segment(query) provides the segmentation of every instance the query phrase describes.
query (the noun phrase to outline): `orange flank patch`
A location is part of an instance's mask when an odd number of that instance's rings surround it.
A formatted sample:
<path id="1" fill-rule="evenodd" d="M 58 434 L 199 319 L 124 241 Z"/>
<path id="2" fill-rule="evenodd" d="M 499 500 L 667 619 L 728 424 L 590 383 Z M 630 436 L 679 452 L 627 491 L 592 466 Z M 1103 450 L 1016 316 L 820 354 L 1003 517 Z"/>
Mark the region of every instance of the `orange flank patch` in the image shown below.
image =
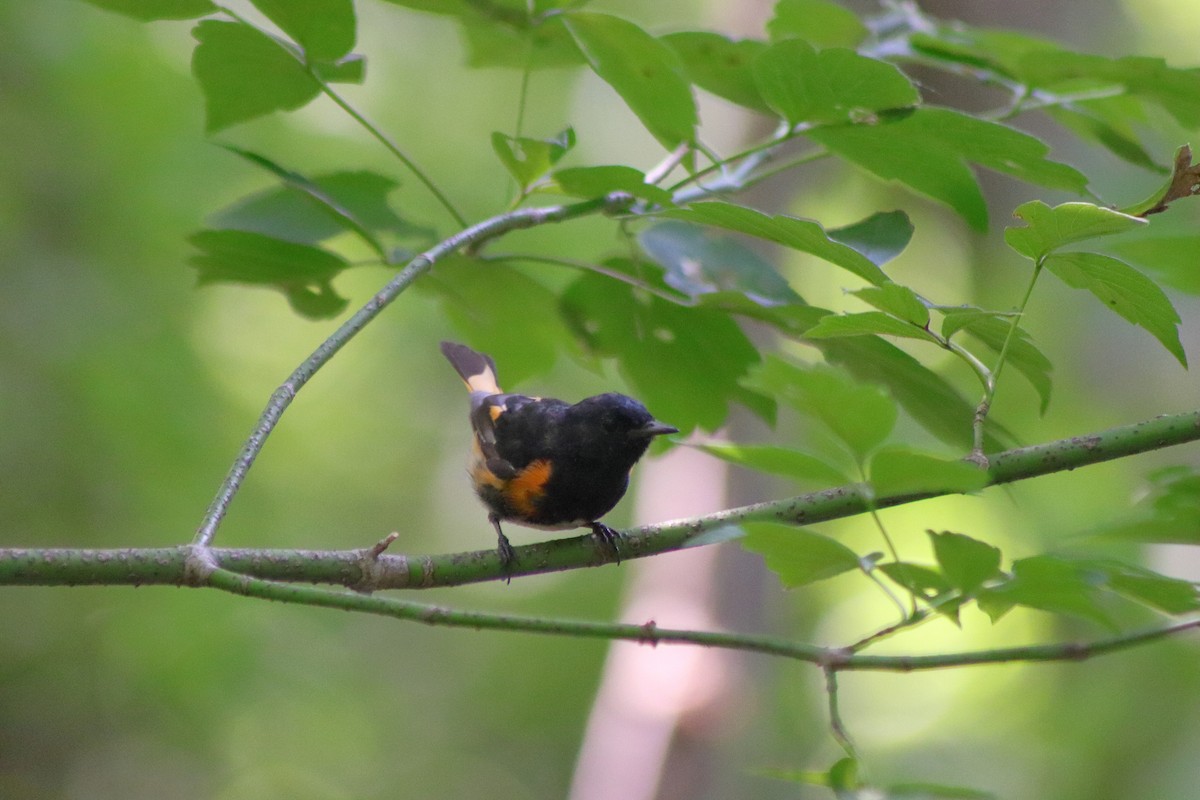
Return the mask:
<path id="1" fill-rule="evenodd" d="M 538 460 L 531 463 L 509 482 L 505 493 L 508 501 L 516 511 L 525 516 L 534 516 L 537 511 L 537 503 L 543 494 L 545 485 L 551 475 L 552 467 L 549 461 Z"/>

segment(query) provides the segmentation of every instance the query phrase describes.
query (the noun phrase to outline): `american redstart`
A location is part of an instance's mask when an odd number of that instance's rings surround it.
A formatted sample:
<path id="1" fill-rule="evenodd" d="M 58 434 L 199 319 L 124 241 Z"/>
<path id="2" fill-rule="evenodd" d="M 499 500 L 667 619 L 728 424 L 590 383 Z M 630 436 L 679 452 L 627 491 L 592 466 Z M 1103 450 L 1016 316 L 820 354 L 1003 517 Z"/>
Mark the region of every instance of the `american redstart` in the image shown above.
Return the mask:
<path id="1" fill-rule="evenodd" d="M 599 394 L 572 405 L 561 400 L 503 393 L 497 382 L 494 360 L 459 343 L 441 342 L 441 350 L 470 390 L 470 420 L 474 436 L 469 472 L 476 492 L 486 506 L 498 538 L 499 557 L 506 572 L 510 571 L 515 553 L 500 524 L 502 520 L 549 530 L 589 527 L 598 543 L 611 549 L 618 559 L 620 534 L 597 520 L 615 506 L 627 489 L 630 471 L 656 436 L 679 432 L 675 427 L 657 421 L 639 401 L 618 393 Z"/>

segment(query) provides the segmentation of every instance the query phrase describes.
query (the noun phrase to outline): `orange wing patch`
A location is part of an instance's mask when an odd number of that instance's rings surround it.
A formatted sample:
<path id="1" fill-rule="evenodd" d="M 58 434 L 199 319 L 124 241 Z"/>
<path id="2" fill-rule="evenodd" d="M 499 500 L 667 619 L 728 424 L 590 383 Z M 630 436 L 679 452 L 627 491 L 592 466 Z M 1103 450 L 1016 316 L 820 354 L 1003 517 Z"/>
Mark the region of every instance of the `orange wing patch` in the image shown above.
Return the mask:
<path id="1" fill-rule="evenodd" d="M 531 463 L 509 482 L 505 492 L 506 498 L 515 510 L 522 515 L 531 517 L 536 515 L 538 502 L 544 493 L 544 488 L 552 473 L 552 466 L 549 461 L 538 460 Z"/>

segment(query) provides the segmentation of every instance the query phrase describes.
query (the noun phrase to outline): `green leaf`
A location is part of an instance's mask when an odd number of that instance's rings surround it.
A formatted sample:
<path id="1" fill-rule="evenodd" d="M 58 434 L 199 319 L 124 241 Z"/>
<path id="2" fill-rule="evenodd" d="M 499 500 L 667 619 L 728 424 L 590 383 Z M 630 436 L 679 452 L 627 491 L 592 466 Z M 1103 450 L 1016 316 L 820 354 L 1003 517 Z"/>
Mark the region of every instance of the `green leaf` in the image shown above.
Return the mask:
<path id="1" fill-rule="evenodd" d="M 821 319 L 819 323 L 805 333 L 806 338 L 813 339 L 868 335 L 892 336 L 915 339 L 927 342 L 936 342 L 936 338 L 921 327 L 883 312 L 873 311 L 850 314 L 831 314 Z"/>
<path id="2" fill-rule="evenodd" d="M 1146 496 L 1139 501 L 1135 514 L 1126 519 L 1105 524 L 1092 531 L 1092 536 L 1135 542 L 1170 543 L 1196 545 L 1200 544 L 1200 475 L 1190 467 L 1179 466 L 1157 470 L 1150 476 L 1151 484 Z"/>
<path id="3" fill-rule="evenodd" d="M 192 69 L 205 97 L 207 132 L 212 133 L 242 122 L 280 110 L 291 110 L 303 106 L 319 94 L 319 86 L 287 45 L 250 26 L 235 22 L 203 20 L 192 31 L 198 42 L 193 54 Z"/>
<path id="4" fill-rule="evenodd" d="M 1039 199 L 1022 204 L 1014 212 L 1014 216 L 1027 224 L 1023 227 L 1010 227 L 1005 230 L 1005 240 L 1012 249 L 1034 261 L 1039 261 L 1053 251 L 1066 245 L 1104 236 L 1130 231 L 1146 224 L 1146 220 L 1086 202 L 1067 202 L 1052 208 Z"/>
<path id="5" fill-rule="evenodd" d="M 938 533 L 931 530 L 927 532 L 930 538 L 938 564 L 949 583 L 965 595 L 970 595 L 986 582 L 1000 576 L 1001 553 L 999 549 L 966 535 L 949 532 Z"/>
<path id="6" fill-rule="evenodd" d="M 1154 172 L 1163 173 L 1168 172 L 1145 148 L 1138 140 L 1131 124 L 1140 114 L 1141 104 L 1129 97 L 1113 97 L 1076 104 L 1071 108 L 1050 106 L 1041 110 L 1081 139 L 1093 141 L 1125 161 Z"/>
<path id="7" fill-rule="evenodd" d="M 682 61 L 686 75 L 692 83 L 713 94 L 741 106 L 765 113 L 770 113 L 770 109 L 759 93 L 754 80 L 752 65 L 755 58 L 767 48 L 766 43 L 756 40 L 733 40 L 716 33 L 697 31 L 686 31 L 666 35 L 660 39 L 675 51 Z"/>
<path id="8" fill-rule="evenodd" d="M 851 293 L 873 306 L 899 319 L 921 328 L 927 327 L 930 320 L 929 309 L 911 288 L 890 282 L 878 287 L 868 287 Z"/>
<path id="9" fill-rule="evenodd" d="M 1196 585 L 1188 581 L 1167 577 L 1142 567 L 1111 561 L 1089 562 L 1090 567 L 1104 570 L 1112 590 L 1130 599 L 1169 614 L 1182 614 L 1200 610 L 1200 595 Z"/>
<path id="10" fill-rule="evenodd" d="M 1100 591 L 1105 582 L 1105 576 L 1096 570 L 1083 568 L 1078 564 L 1058 556 L 1041 555 L 1015 561 L 1012 566 L 1012 578 L 997 587 L 979 589 L 978 606 L 996 621 L 1015 605 L 1051 612 L 1079 616 L 1112 628 L 1113 624 L 1101 601 Z"/>
<path id="11" fill-rule="evenodd" d="M 614 16 L 592 12 L 572 12 L 564 16 L 564 22 L 595 73 L 615 90 L 655 138 L 668 150 L 693 139 L 698 117 L 690 85 L 683 76 L 683 66 L 675 52 L 631 22 Z"/>
<path id="12" fill-rule="evenodd" d="M 436 268 L 416 284 L 422 292 L 433 292 L 440 300 L 443 314 L 467 342 L 476 342 L 502 366 L 501 385 L 508 389 L 535 375 L 546 374 L 554 364 L 559 352 L 571 338 L 570 332 L 556 311 L 558 300 L 557 293 L 515 266 L 496 263 L 485 263 L 472 258 L 456 256 L 439 261 Z"/>
<path id="13" fill-rule="evenodd" d="M 859 556 L 844 545 L 834 540 L 807 530 L 771 523 L 751 523 L 744 526 L 747 532 L 742 541 L 743 547 L 762 556 L 767 567 L 776 574 L 786 587 L 794 588 L 833 577 L 860 568 Z"/>
<path id="14" fill-rule="evenodd" d="M 829 367 L 802 367 L 771 357 L 755 374 L 755 382 L 779 399 L 792 405 L 824 423 L 862 462 L 868 453 L 884 441 L 891 432 L 896 421 L 897 411 L 891 399 L 876 386 L 856 382 L 840 371 Z"/>
<path id="15" fill-rule="evenodd" d="M 1108 308 L 1132 323 L 1146 329 L 1186 368 L 1187 359 L 1178 335 L 1178 329 L 1181 319 L 1165 293 L 1149 278 L 1118 259 L 1094 253 L 1057 253 L 1046 260 L 1045 266 L 1070 286 L 1088 290 Z"/>
<path id="16" fill-rule="evenodd" d="M 348 301 L 334 293 L 331 284 L 331 279 L 350 265 L 343 259 L 323 249 L 278 239 L 252 232 L 229 230 L 205 230 L 192 235 L 188 241 L 202 251 L 188 260 L 198 271 L 198 283 L 202 285 L 219 282 L 231 282 L 272 286 L 284 292 L 295 310 L 308 318 L 326 318 L 335 316 L 344 309 Z"/>
<path id="17" fill-rule="evenodd" d="M 943 203 L 962 215 L 967 222 L 980 230 L 987 228 L 987 208 L 970 164 L 976 164 L 1040 186 L 1080 193 L 1086 189 L 1087 177 L 1073 168 L 1046 158 L 1048 147 L 1035 138 L 1011 128 L 945 108 L 919 108 L 911 111 L 882 115 L 878 124 L 829 126 L 806 131 L 806 135 L 883 180 L 898 180 L 918 192 Z"/>
<path id="18" fill-rule="evenodd" d="M 865 256 L 877 266 L 881 266 L 901 253 L 907 246 L 913 234 L 913 226 L 905 212 L 897 210 L 890 212 L 878 212 L 856 223 L 828 231 L 828 238 L 849 246 Z"/>
<path id="19" fill-rule="evenodd" d="M 764 305 L 799 302 L 800 298 L 770 264 L 729 236 L 717 235 L 705 228 L 681 222 L 667 221 L 643 229 L 638 236 L 638 242 L 647 255 L 665 268 L 665 281 L 671 287 L 692 297 L 714 292 L 731 291 L 742 293 L 755 302 Z"/>
<path id="20" fill-rule="evenodd" d="M 959 460 L 950 460 L 898 447 L 887 447 L 874 454 L 870 467 L 870 479 L 877 495 L 917 494 L 950 492 L 955 493 L 968 493 L 978 491 L 989 484 L 988 474 L 975 465 Z"/>
<path id="21" fill-rule="evenodd" d="M 691 204 L 685 208 L 671 209 L 661 212 L 661 216 L 727 229 L 770 241 L 811 254 L 843 268 L 872 284 L 882 284 L 888 280 L 882 271 L 864 255 L 851 247 L 833 240 L 817 222 L 783 215 L 769 216 L 753 209 L 721 201 L 705 201 Z"/>
<path id="22" fill-rule="evenodd" d="M 1200 296 L 1200 265 L 1196 256 L 1200 251 L 1200 234 L 1178 233 L 1179 234 L 1160 235 L 1115 243 L 1107 245 L 1107 249 L 1152 271 L 1176 290 Z"/>
<path id="23" fill-rule="evenodd" d="M 632 167 L 617 165 L 566 168 L 556 171 L 552 176 L 557 186 L 567 195 L 586 198 L 600 197 L 616 191 L 626 192 L 636 197 L 661 205 L 670 205 L 672 201 L 671 194 L 660 187 L 646 183 L 644 173 Z"/>
<path id="24" fill-rule="evenodd" d="M 265 15 L 298 44 L 302 47 L 309 61 L 336 61 L 349 53 L 355 45 L 355 17 L 353 0 L 251 0 L 254 6 Z"/>
<path id="25" fill-rule="evenodd" d="M 855 13 L 829 0 L 777 0 L 774 9 L 774 15 L 767 23 L 766 27 L 771 39 L 801 38 L 818 47 L 855 47 L 867 36 L 868 31 Z"/>
<path id="26" fill-rule="evenodd" d="M 464 35 L 468 66 L 475 68 L 501 67 L 522 70 L 535 70 L 578 66 L 587 62 L 559 16 L 537 20 L 523 19 L 521 25 L 509 24 L 475 13 L 475 9 L 485 7 L 481 2 L 460 13 L 459 21 Z"/>
<path id="27" fill-rule="evenodd" d="M 362 83 L 365 78 L 365 58 L 359 55 L 352 54 L 336 61 L 323 61 L 312 63 L 311 68 L 318 79 L 327 83 L 342 83 L 357 84 Z"/>
<path id="28" fill-rule="evenodd" d="M 500 132 L 493 132 L 491 139 L 493 149 L 501 161 L 523 190 L 536 180 L 546 174 L 575 144 L 575 135 L 572 127 L 568 127 L 552 139 L 536 139 L 524 137 L 512 137 Z"/>
<path id="29" fill-rule="evenodd" d="M 320 209 L 341 229 L 354 232 L 375 251 L 381 260 L 387 261 L 387 254 L 382 244 L 364 224 L 346 207 L 319 185 L 301 174 L 293 172 L 258 154 L 230 146 L 223 146 L 229 151 L 266 170 L 279 178 L 285 186 L 308 197 Z"/>
<path id="30" fill-rule="evenodd" d="M 657 297 L 644 297 L 642 292 L 592 272 L 573 281 L 562 295 L 562 311 L 570 328 L 590 353 L 616 358 L 622 372 L 635 390 L 635 394 L 660 418 L 685 431 L 697 426 L 713 431 L 725 422 L 730 402 L 739 402 L 766 416 L 772 411 L 770 399 L 740 386 L 740 381 L 760 358 L 757 350 L 728 313 L 700 307 L 683 307 Z"/>
<path id="31" fill-rule="evenodd" d="M 849 481 L 842 471 L 813 455 L 798 450 L 770 445 L 750 445 L 725 442 L 706 442 L 695 446 L 700 450 L 730 463 L 767 473 L 783 476 L 799 482 L 814 482 L 824 485 L 834 485 Z"/>
<path id="32" fill-rule="evenodd" d="M 1008 345 L 1007 361 L 1030 382 L 1040 397 L 1040 412 L 1045 413 L 1051 398 L 1052 384 L 1050 376 L 1052 365 L 1048 358 L 1036 347 L 1030 336 L 1023 328 L 1018 327 Z M 1001 351 L 1008 336 L 1011 325 L 1011 314 L 984 311 L 980 309 L 947 310 L 943 325 L 943 335 L 948 337 L 957 330 L 965 330 L 978 339 L 997 354 Z"/>
<path id="33" fill-rule="evenodd" d="M 898 347 L 878 337 L 861 337 L 815 340 L 827 360 L 843 367 L 858 379 L 885 386 L 900 405 L 921 425 L 944 442 L 965 450 L 972 446 L 972 422 L 975 411 L 975 405 L 967 401 L 950 383 Z M 1012 441 L 1012 437 L 999 426 L 989 425 L 985 443 L 989 450 L 999 449 L 1004 443 Z"/>
<path id="34" fill-rule="evenodd" d="M 351 218 L 360 226 L 374 232 L 385 232 L 398 236 L 433 239 L 433 231 L 415 226 L 398 217 L 387 202 L 388 195 L 399 185 L 389 177 L 365 171 L 330 173 L 308 179 L 323 199 L 319 199 L 309 192 L 288 184 L 247 196 L 215 214 L 210 220 L 212 227 L 245 230 L 304 244 L 315 244 L 356 228 L 347 221 Z"/>
<path id="35" fill-rule="evenodd" d="M 191 19 L 215 13 L 218 8 L 209 0 L 84 0 L 97 7 L 122 14 L 142 21 Z"/>
<path id="36" fill-rule="evenodd" d="M 786 39 L 773 44 L 757 57 L 753 65 L 753 73 L 758 91 L 767 105 L 791 124 L 857 121 L 869 118 L 874 112 L 914 106 L 920 101 L 915 88 L 898 68 L 891 64 L 862 56 L 849 49 L 839 48 L 817 51 L 802 39 Z"/>

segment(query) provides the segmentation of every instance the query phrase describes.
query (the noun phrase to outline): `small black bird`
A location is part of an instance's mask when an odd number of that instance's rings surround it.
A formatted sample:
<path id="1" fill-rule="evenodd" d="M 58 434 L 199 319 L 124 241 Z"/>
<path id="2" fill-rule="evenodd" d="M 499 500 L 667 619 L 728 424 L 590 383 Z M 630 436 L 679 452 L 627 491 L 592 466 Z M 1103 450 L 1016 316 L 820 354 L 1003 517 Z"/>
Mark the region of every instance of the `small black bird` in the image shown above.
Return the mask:
<path id="1" fill-rule="evenodd" d="M 676 428 L 657 421 L 638 400 L 616 393 L 601 394 L 572 405 L 561 400 L 503 393 L 499 388 L 493 359 L 460 344 L 442 341 L 441 350 L 470 390 L 470 419 L 475 438 L 469 472 L 476 492 L 489 510 L 489 519 L 497 532 L 500 561 L 506 572 L 511 568 L 515 552 L 500 526 L 502 520 L 550 530 L 589 526 L 598 542 L 612 549 L 619 559 L 619 533 L 597 521 L 615 506 L 627 489 L 630 472 L 655 436 L 679 432 Z"/>

